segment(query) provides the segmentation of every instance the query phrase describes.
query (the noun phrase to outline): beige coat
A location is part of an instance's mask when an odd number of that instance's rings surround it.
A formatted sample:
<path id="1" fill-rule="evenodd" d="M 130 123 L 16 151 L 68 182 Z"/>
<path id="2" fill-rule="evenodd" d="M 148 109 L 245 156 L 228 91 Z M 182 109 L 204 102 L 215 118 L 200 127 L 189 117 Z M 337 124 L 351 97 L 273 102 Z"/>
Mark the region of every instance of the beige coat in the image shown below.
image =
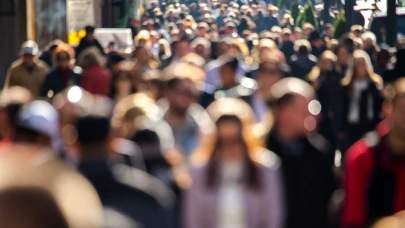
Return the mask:
<path id="1" fill-rule="evenodd" d="M 20 86 L 28 89 L 32 93 L 33 97 L 39 96 L 42 85 L 44 80 L 46 76 L 49 72 L 49 68 L 46 63 L 38 59 L 34 60 L 35 64 L 32 72 L 30 72 L 24 67 L 22 58 L 12 63 L 8 71 L 4 88 L 7 88 L 13 86 Z"/>

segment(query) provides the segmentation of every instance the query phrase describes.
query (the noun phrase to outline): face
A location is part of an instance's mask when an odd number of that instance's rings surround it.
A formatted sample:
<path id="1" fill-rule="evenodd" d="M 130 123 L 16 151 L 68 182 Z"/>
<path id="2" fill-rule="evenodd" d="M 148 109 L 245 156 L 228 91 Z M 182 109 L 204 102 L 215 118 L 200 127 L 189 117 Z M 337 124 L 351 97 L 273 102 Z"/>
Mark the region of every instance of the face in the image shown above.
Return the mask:
<path id="1" fill-rule="evenodd" d="M 285 34 L 282 36 L 283 42 L 287 42 L 290 41 L 290 35 L 289 34 Z"/>
<path id="2" fill-rule="evenodd" d="M 333 32 L 333 29 L 332 28 L 328 28 L 327 30 L 326 28 L 326 33 L 328 36 L 332 36 Z"/>
<path id="3" fill-rule="evenodd" d="M 149 53 L 145 48 L 141 48 L 138 52 L 136 56 L 135 57 L 136 60 L 143 64 L 149 63 L 148 62 L 150 58 Z"/>
<path id="4" fill-rule="evenodd" d="M 169 89 L 167 97 L 169 101 L 171 108 L 180 114 L 184 114 L 191 105 L 196 102 L 196 101 L 198 97 L 198 91 L 193 81 L 192 81 L 188 79 L 183 79 L 177 84 L 176 88 Z"/>
<path id="5" fill-rule="evenodd" d="M 332 60 L 328 59 L 326 59 L 322 64 L 321 69 L 323 72 L 328 71 L 330 68 L 331 70 L 332 64 Z"/>
<path id="6" fill-rule="evenodd" d="M 32 55 L 25 54 L 23 57 L 24 64 L 26 64 L 28 66 L 32 66 L 34 65 L 34 61 L 35 57 L 36 56 Z"/>
<path id="7" fill-rule="evenodd" d="M 397 97 L 392 106 L 392 110 L 390 115 L 388 117 L 391 123 L 393 128 L 394 128 L 403 135 L 405 134 L 405 97 Z"/>
<path id="8" fill-rule="evenodd" d="M 302 35 L 301 32 L 297 31 L 296 32 L 295 30 L 294 35 L 295 40 L 297 40 L 301 39 Z"/>
<path id="9" fill-rule="evenodd" d="M 186 55 L 190 52 L 190 46 L 188 42 L 182 41 L 184 42 L 181 42 L 176 45 L 176 49 L 175 52 L 177 57 L 180 58 L 184 57 Z"/>
<path id="10" fill-rule="evenodd" d="M 356 68 L 356 72 L 358 77 L 363 77 L 367 75 L 367 68 L 366 61 L 362 58 L 355 60 L 357 61 Z"/>
<path id="11" fill-rule="evenodd" d="M 68 54 L 69 53 L 61 52 L 63 53 L 59 53 L 57 57 L 56 56 L 57 66 L 60 68 L 65 69 L 69 67 L 70 62 L 70 58 Z"/>
<path id="12" fill-rule="evenodd" d="M 345 48 L 341 47 L 341 49 L 340 47 L 337 53 L 337 59 L 339 64 L 343 65 L 347 65 L 348 61 L 348 52 Z"/>
<path id="13" fill-rule="evenodd" d="M 281 79 L 281 75 L 279 74 L 279 70 L 277 64 L 272 62 L 268 62 L 261 65 L 260 72 L 258 75 L 257 82 L 258 80 L 258 85 L 263 89 L 269 90 L 277 81 Z"/>
<path id="14" fill-rule="evenodd" d="M 296 137 L 300 137 L 304 136 L 309 132 L 315 130 L 317 124 L 316 117 L 313 113 L 320 114 L 309 104 L 313 104 L 312 100 L 300 95 L 294 95 L 292 102 L 290 104 L 286 104 L 281 110 L 280 116 L 287 119 L 291 127 L 294 131 Z"/>
<path id="15" fill-rule="evenodd" d="M 232 155 L 236 155 L 236 156 L 241 153 L 241 145 L 242 137 L 241 132 L 242 130 L 240 125 L 238 122 L 229 120 L 224 120 L 224 121 L 218 124 L 217 127 L 217 138 L 219 145 L 219 149 L 222 153 L 223 154 Z M 228 157 L 230 156 L 226 156 L 224 157 Z"/>
<path id="16" fill-rule="evenodd" d="M 208 52 L 204 47 L 203 45 L 197 45 L 197 46 L 194 51 L 195 51 L 195 53 L 199 55 L 205 59 L 208 57 Z"/>
<path id="17" fill-rule="evenodd" d="M 307 39 L 312 31 L 313 30 L 309 28 L 305 28 L 307 29 L 304 29 L 304 34 L 306 38 L 307 36 Z"/>
<path id="18" fill-rule="evenodd" d="M 88 33 L 86 36 L 89 41 L 94 41 L 95 40 L 94 33 Z"/>
<path id="19" fill-rule="evenodd" d="M 129 95 L 131 94 L 132 84 L 131 75 L 127 72 L 121 72 L 117 79 L 116 86 L 116 91 L 118 91 L 121 93 L 123 93 Z"/>

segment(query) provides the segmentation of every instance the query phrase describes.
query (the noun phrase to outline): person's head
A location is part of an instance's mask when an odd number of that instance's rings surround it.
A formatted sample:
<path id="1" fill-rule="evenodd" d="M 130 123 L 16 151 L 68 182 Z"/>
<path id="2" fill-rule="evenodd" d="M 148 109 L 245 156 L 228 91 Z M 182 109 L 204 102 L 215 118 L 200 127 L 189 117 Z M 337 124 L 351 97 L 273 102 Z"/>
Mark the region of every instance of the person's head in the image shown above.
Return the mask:
<path id="1" fill-rule="evenodd" d="M 147 65 L 149 62 L 151 58 L 149 50 L 144 46 L 137 46 L 133 52 L 132 54 L 132 58 L 136 61 L 136 64 L 145 65 Z"/>
<path id="2" fill-rule="evenodd" d="M 209 59 L 209 58 L 211 54 L 211 44 L 208 39 L 200 37 L 195 39 L 191 42 L 191 48 L 195 53 L 199 55 L 206 60 Z"/>
<path id="3" fill-rule="evenodd" d="M 385 90 L 385 101 L 383 107 L 383 112 L 385 116 L 389 123 L 391 130 L 396 134 L 403 136 L 405 133 L 405 80 L 404 78 L 400 78 L 391 85 L 387 86 Z"/>
<path id="4" fill-rule="evenodd" d="M 282 68 L 282 64 L 279 57 L 278 56 L 275 52 L 275 51 L 270 50 L 266 50 L 261 54 L 260 59 L 259 68 L 258 66 L 257 82 L 260 90 L 264 90 L 267 91 L 279 80 L 284 76 L 284 72 Z"/>
<path id="5" fill-rule="evenodd" d="M 46 147 L 50 147 L 55 146 L 56 141 L 58 137 L 59 132 L 58 125 L 59 121 L 57 112 L 50 104 L 44 101 L 37 100 L 29 103 L 21 107 L 17 115 L 17 126 L 15 135 L 16 135 L 15 141 L 18 143 L 30 144 L 35 146 Z"/>
<path id="6" fill-rule="evenodd" d="M 160 57 L 161 55 L 170 56 L 172 55 L 169 42 L 165 39 L 160 39 L 158 40 L 159 48 L 159 53 Z"/>
<path id="7" fill-rule="evenodd" d="M 100 54 L 100 50 L 95 47 L 90 47 L 86 49 L 80 54 L 80 55 L 77 62 L 79 66 L 83 68 L 85 70 L 89 67 L 93 65 L 96 65 L 103 66 L 105 61 L 101 53 Z"/>
<path id="8" fill-rule="evenodd" d="M 239 62 L 237 58 L 232 58 L 228 60 L 220 67 L 220 73 L 222 85 L 226 88 L 230 88 L 234 86 L 236 82 L 236 75 L 237 69 Z"/>
<path id="9" fill-rule="evenodd" d="M 287 25 L 292 24 L 294 24 L 294 20 L 290 14 L 285 14 L 283 18 L 283 24 Z"/>
<path id="10" fill-rule="evenodd" d="M 307 40 L 308 39 L 311 33 L 311 31 L 312 33 L 315 29 L 313 25 L 309 23 L 305 23 L 303 26 L 303 30 L 304 36 Z"/>
<path id="11" fill-rule="evenodd" d="M 282 41 L 283 43 L 291 41 L 291 35 L 292 33 L 290 29 L 286 28 L 282 30 Z"/>
<path id="12" fill-rule="evenodd" d="M 325 74 L 327 72 L 332 70 L 335 63 L 337 59 L 336 55 L 331 51 L 329 50 L 327 50 L 323 52 L 318 60 L 316 67 L 312 68 L 311 72 L 308 75 L 308 80 L 313 83 L 314 83 L 318 80 L 320 76 Z"/>
<path id="13" fill-rule="evenodd" d="M 367 51 L 370 50 L 372 50 L 377 44 L 377 42 L 375 34 L 371 32 L 366 32 L 361 35 L 361 39 L 363 43 L 363 49 Z"/>
<path id="14" fill-rule="evenodd" d="M 225 32 L 227 34 L 233 34 L 231 33 L 235 32 L 235 28 L 236 28 L 234 23 L 230 21 L 231 22 L 227 22 L 225 25 L 225 29 L 226 27 Z"/>
<path id="15" fill-rule="evenodd" d="M 176 57 L 180 59 L 181 58 L 188 54 L 190 51 L 190 42 L 188 38 L 182 38 L 176 43 L 174 53 Z"/>
<path id="16" fill-rule="evenodd" d="M 330 38 L 333 37 L 333 28 L 332 24 L 328 23 L 324 25 L 324 28 L 326 36 Z"/>
<path id="17" fill-rule="evenodd" d="M 214 187 L 220 184 L 219 165 L 223 164 L 232 163 L 241 166 L 242 172 L 240 177 L 243 184 L 247 187 L 256 190 L 260 190 L 261 185 L 257 170 L 256 164 L 254 160 L 256 150 L 260 144 L 260 140 L 255 137 L 253 133 L 253 125 L 255 120 L 254 113 L 248 104 L 239 99 L 231 98 L 221 98 L 211 104 L 206 110 L 215 123 L 216 127 L 215 134 L 204 143 L 202 151 L 208 158 L 208 169 L 206 177 L 206 183 L 209 188 Z"/>
<path id="18" fill-rule="evenodd" d="M 150 40 L 152 44 L 155 44 L 160 37 L 160 34 L 158 32 L 154 31 L 150 31 Z"/>
<path id="19" fill-rule="evenodd" d="M 353 63 L 351 67 L 349 69 L 346 76 L 342 79 L 342 84 L 345 86 L 351 86 L 354 80 L 369 80 L 377 86 L 377 88 L 381 88 L 383 83 L 383 82 L 380 76 L 374 73 L 373 66 L 372 64 L 369 56 L 365 51 L 361 50 L 357 50 L 353 52 Z"/>
<path id="20" fill-rule="evenodd" d="M 7 138 L 11 140 L 15 139 L 14 138 L 17 124 L 17 118 L 20 108 L 24 105 L 28 103 L 32 100 L 32 94 L 25 88 L 17 86 L 14 86 L 4 90 L 0 94 L 0 138 Z"/>
<path id="21" fill-rule="evenodd" d="M 58 206 L 53 196 L 47 191 L 41 188 L 35 187 L 9 187 L 0 191 L 0 223 L 9 228 L 48 228 L 53 227 L 64 228 L 68 228 L 69 226 L 61 210 Z"/>
<path id="22" fill-rule="evenodd" d="M 114 74 L 113 83 L 114 81 L 113 86 L 112 96 L 119 95 L 121 99 L 123 96 L 127 96 L 131 94 L 135 91 L 133 80 L 134 74 L 133 76 L 134 64 L 130 61 L 122 61 L 118 66 L 118 71 L 115 76 Z"/>
<path id="23" fill-rule="evenodd" d="M 20 56 L 22 57 L 24 64 L 25 65 L 29 67 L 33 66 L 35 63 L 35 59 L 39 51 L 38 46 L 36 42 L 31 40 L 27 40 L 29 41 L 24 42 L 21 47 Z"/>
<path id="24" fill-rule="evenodd" d="M 209 30 L 209 27 L 207 23 L 203 22 L 202 22 L 198 24 L 198 28 L 197 37 L 205 37 L 207 34 Z"/>
<path id="25" fill-rule="evenodd" d="M 312 50 L 310 43 L 306 40 L 302 39 L 301 40 L 297 40 L 294 45 L 294 50 L 297 54 L 304 55 L 308 55 Z"/>
<path id="26" fill-rule="evenodd" d="M 55 62 L 57 67 L 63 69 L 65 69 L 69 67 L 72 59 L 73 57 L 73 55 L 71 47 L 67 44 L 60 44 L 56 49 L 53 56 L 54 58 L 54 62 Z"/>
<path id="27" fill-rule="evenodd" d="M 190 106 L 195 103 L 198 97 L 198 90 L 195 84 L 191 79 L 187 78 L 180 78 L 176 77 L 169 80 L 166 85 L 166 97 L 168 100 L 170 106 L 170 110 L 175 114 L 180 116 L 184 116 Z"/>
<path id="28" fill-rule="evenodd" d="M 294 40 L 298 40 L 302 39 L 302 36 L 303 32 L 301 28 L 297 27 L 295 27 L 294 30 L 294 35 L 293 33 L 294 39 Z"/>
<path id="29" fill-rule="evenodd" d="M 268 103 L 274 113 L 274 117 L 276 130 L 282 130 L 287 133 L 291 140 L 306 136 L 310 132 L 315 130 L 317 126 L 317 116 L 321 110 L 321 105 L 316 99 L 316 93 L 311 85 L 301 79 L 289 77 L 282 79 L 273 85 L 270 91 Z"/>
<path id="30" fill-rule="evenodd" d="M 363 27 L 360 25 L 353 25 L 351 28 L 351 32 L 356 38 L 360 38 L 360 37 L 363 32 Z"/>
<path id="31" fill-rule="evenodd" d="M 318 31 L 312 31 L 309 36 L 308 39 L 313 47 L 320 48 L 322 47 L 322 39 Z"/>
<path id="32" fill-rule="evenodd" d="M 91 26 L 86 26 L 85 29 L 86 33 L 86 37 L 88 41 L 93 42 L 95 39 L 94 35 L 95 27 Z"/>
<path id="33" fill-rule="evenodd" d="M 334 49 L 334 53 L 337 57 L 337 64 L 341 66 L 347 66 L 348 64 L 348 51 L 345 45 L 339 45 Z"/>
<path id="34" fill-rule="evenodd" d="M 381 49 L 379 53 L 377 55 L 377 66 L 382 67 L 384 67 L 385 68 L 390 59 L 391 58 L 390 53 L 387 49 Z"/>

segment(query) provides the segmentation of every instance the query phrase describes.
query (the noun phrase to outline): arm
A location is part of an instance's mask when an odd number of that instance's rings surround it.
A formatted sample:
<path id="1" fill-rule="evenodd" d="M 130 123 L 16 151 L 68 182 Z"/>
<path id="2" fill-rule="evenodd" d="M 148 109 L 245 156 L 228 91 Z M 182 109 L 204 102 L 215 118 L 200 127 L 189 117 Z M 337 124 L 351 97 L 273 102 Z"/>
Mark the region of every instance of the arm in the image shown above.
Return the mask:
<path id="1" fill-rule="evenodd" d="M 367 198 L 368 182 L 372 169 L 374 161 L 373 153 L 371 149 L 367 148 L 364 140 L 362 140 L 353 145 L 348 151 L 345 168 L 345 178 L 344 182 L 345 198 L 342 214 L 342 227 L 347 228 L 361 228 L 365 226 L 367 218 Z"/>
<path id="2" fill-rule="evenodd" d="M 4 89 L 6 89 L 13 85 L 13 83 L 11 79 L 12 77 L 12 69 L 10 68 L 7 73 L 5 82 L 4 87 Z"/>

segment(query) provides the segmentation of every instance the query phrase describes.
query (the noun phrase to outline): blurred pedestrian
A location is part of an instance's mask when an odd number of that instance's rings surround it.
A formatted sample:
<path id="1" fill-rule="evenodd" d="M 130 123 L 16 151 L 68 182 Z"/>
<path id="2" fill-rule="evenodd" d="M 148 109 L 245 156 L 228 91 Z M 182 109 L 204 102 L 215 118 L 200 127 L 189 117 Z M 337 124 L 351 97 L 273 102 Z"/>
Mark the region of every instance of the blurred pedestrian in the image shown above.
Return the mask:
<path id="1" fill-rule="evenodd" d="M 84 89 L 93 94 L 108 96 L 110 92 L 111 82 L 111 77 L 108 71 L 104 67 L 104 58 L 96 47 L 92 47 L 83 51 L 78 60 L 78 65 L 83 68 L 83 73 L 80 82 L 80 86 Z"/>
<path id="2" fill-rule="evenodd" d="M 383 99 L 381 93 L 383 82 L 380 76 L 374 73 L 371 61 L 367 53 L 361 50 L 358 50 L 353 53 L 353 66 L 349 69 L 347 74 L 342 80 L 342 84 L 344 88 L 344 94 L 342 104 L 342 113 L 340 116 L 341 120 L 339 125 L 340 137 L 343 143 L 342 150 L 344 152 L 355 142 L 364 136 L 365 133 L 372 131 L 381 120 L 381 107 Z"/>
<path id="3" fill-rule="evenodd" d="M 93 47 L 97 48 L 102 55 L 104 56 L 105 54 L 103 47 L 101 45 L 94 35 L 95 29 L 95 27 L 91 26 L 86 26 L 85 28 L 86 36 L 81 39 L 79 44 L 76 48 L 75 53 L 76 59 L 78 59 L 84 50 L 88 48 Z"/>
<path id="4" fill-rule="evenodd" d="M 346 157 L 344 185 L 345 193 L 345 200 L 342 217 L 342 223 L 343 227 L 366 227 L 382 217 L 389 216 L 404 210 L 405 208 L 404 192 L 405 180 L 403 171 L 405 166 L 403 157 L 405 149 L 404 144 L 403 137 L 405 130 L 404 124 L 405 92 L 405 81 L 403 77 L 387 88 L 385 101 L 383 105 L 383 111 L 390 130 L 385 133 L 375 131 L 368 134 L 362 139 L 355 143 L 347 152 Z"/>
<path id="5" fill-rule="evenodd" d="M 174 46 L 174 50 L 173 55 L 172 55 L 168 58 L 163 60 L 161 64 L 160 69 L 163 69 L 167 67 L 171 64 L 174 63 L 179 62 L 180 59 L 186 55 L 191 51 L 190 44 L 190 40 L 189 42 L 188 38 L 183 38 L 180 40 L 175 42 Z"/>
<path id="6" fill-rule="evenodd" d="M 63 43 L 61 40 L 54 40 L 48 45 L 39 57 L 39 59 L 47 63 L 49 68 L 53 68 L 54 64 L 54 58 L 53 60 L 54 55 L 54 51 L 56 50 L 59 45 Z"/>
<path id="7" fill-rule="evenodd" d="M 40 96 L 44 98 L 48 98 L 51 99 L 55 95 L 59 93 L 69 86 L 76 85 L 80 84 L 80 79 L 82 71 L 81 67 L 72 67 L 73 51 L 69 45 L 65 44 L 60 44 L 56 49 L 53 56 L 56 67 L 47 75 L 42 86 Z"/>
<path id="8" fill-rule="evenodd" d="M 295 42 L 294 48 L 295 54 L 291 57 L 289 65 L 290 65 L 291 69 L 291 76 L 296 77 L 302 79 L 306 78 L 305 77 L 312 69 L 316 64 L 317 63 L 317 59 L 314 55 L 310 54 L 312 50 L 310 43 L 306 40 L 299 40 Z"/>
<path id="9" fill-rule="evenodd" d="M 47 64 L 37 58 L 38 50 L 38 46 L 36 42 L 30 40 L 23 43 L 21 47 L 20 56 L 21 58 L 13 63 L 10 67 L 7 74 L 5 83 L 4 87 L 5 89 L 12 86 L 20 86 L 28 89 L 32 94 L 35 97 L 39 96 L 40 94 L 41 87 L 45 78 L 49 71 Z"/>
<path id="10" fill-rule="evenodd" d="M 328 218 L 327 213 L 330 198 L 336 186 L 335 179 L 332 171 L 333 165 L 334 152 L 328 145 L 327 141 L 319 135 L 313 132 L 317 127 L 317 116 L 321 112 L 321 107 L 316 98 L 316 93 L 310 85 L 300 79 L 294 78 L 283 78 L 271 88 L 269 101 L 270 107 L 274 116 L 274 124 L 267 137 L 267 148 L 275 153 L 280 157 L 282 164 L 282 173 L 286 197 L 287 213 L 286 228 L 293 228 L 297 227 L 308 228 L 322 228 L 327 227 Z"/>
<path id="11" fill-rule="evenodd" d="M 186 192 L 184 214 L 185 227 L 194 228 L 202 227 L 206 228 L 223 227 L 283 227 L 284 217 L 281 183 L 280 164 L 276 155 L 266 150 L 269 160 L 267 167 L 256 162 L 253 158 L 257 148 L 253 139 L 251 125 L 254 121 L 247 121 L 254 118 L 253 113 L 247 104 L 240 100 L 226 98 L 215 102 L 207 110 L 215 116 L 216 128 L 215 137 L 203 144 L 203 153 L 209 158 L 206 165 L 193 171 L 193 186 Z"/>

